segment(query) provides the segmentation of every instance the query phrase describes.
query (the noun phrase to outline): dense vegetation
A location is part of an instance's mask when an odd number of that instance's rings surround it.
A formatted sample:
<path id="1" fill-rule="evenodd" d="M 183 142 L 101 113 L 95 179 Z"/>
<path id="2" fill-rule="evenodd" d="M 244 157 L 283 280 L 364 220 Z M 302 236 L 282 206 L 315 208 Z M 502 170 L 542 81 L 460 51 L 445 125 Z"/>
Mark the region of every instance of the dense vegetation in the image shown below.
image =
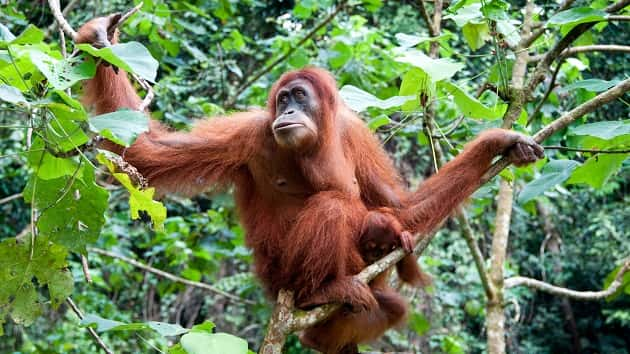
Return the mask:
<path id="1" fill-rule="evenodd" d="M 190 199 L 168 196 L 154 202 L 152 189 L 139 186 L 137 176 L 127 177 L 115 158 L 94 148 L 97 134 L 127 144 L 147 127 L 145 116 L 128 110 L 113 117 L 95 117 L 80 106 L 81 81 L 93 76 L 96 60 L 111 61 L 153 83 L 152 117 L 182 130 L 196 119 L 265 104 L 269 87 L 284 71 L 312 64 L 332 71 L 347 103 L 358 111 L 383 142 L 411 187 L 417 185 L 482 129 L 501 126 L 515 104 L 513 67 L 526 11 L 524 2 L 490 1 L 455 1 L 445 4 L 440 25 L 429 31 L 423 11 L 434 13 L 434 1 L 339 1 L 283 0 L 147 1 L 122 27 L 121 43 L 142 43 L 107 53 L 83 46 L 78 52 L 68 36 L 66 55 L 48 2 L 9 0 L 0 4 L 0 334 L 0 352 L 91 353 L 102 349 L 83 327 L 92 322 L 106 346 L 115 352 L 134 353 L 152 352 L 203 353 L 191 342 L 215 341 L 219 345 L 239 347 L 245 339 L 250 350 L 259 350 L 273 307 L 250 271 L 251 260 L 229 191 L 210 193 Z M 469 230 L 484 259 L 491 259 L 497 212 L 495 202 L 501 179 L 510 181 L 515 190 L 504 276 L 521 275 L 576 290 L 606 289 L 630 252 L 630 106 L 623 95 L 549 137 L 543 144 L 615 153 L 547 149 L 547 158 L 527 168 L 509 168 L 483 186 L 466 206 L 468 229 L 460 219 L 447 221 L 419 260 L 433 278 L 433 285 L 423 289 L 402 288 L 413 305 L 408 324 L 363 349 L 367 350 L 458 353 L 487 351 L 486 330 L 487 299 L 466 236 Z M 572 45 L 617 44 L 626 51 L 585 51 L 559 59 L 517 111 L 513 129 L 532 135 L 569 111 L 629 79 L 630 30 L 627 20 L 608 21 L 605 9 L 616 1 L 569 1 L 563 12 L 558 4 L 538 1 L 532 17 L 547 31 L 525 48 L 531 56 L 544 55 L 560 38 L 584 23 L 595 22 Z M 503 292 L 507 351 L 517 353 L 601 352 L 627 354 L 630 341 L 630 274 L 626 272 L 618 291 L 602 300 L 582 302 L 525 287 L 512 287 Z M 62 1 L 66 19 L 74 29 L 95 16 L 131 9 L 132 2 L 116 1 Z M 294 334 L 284 347 L 288 353 L 304 352 Z M 157 269 L 193 282 L 189 284 L 155 274 Z M 87 318 L 80 322 L 70 305 L 75 303 Z M 630 15 L 627 5 L 615 14 Z M 529 62 L 530 74 L 539 62 Z M 212 328 L 231 336 L 216 336 Z"/>

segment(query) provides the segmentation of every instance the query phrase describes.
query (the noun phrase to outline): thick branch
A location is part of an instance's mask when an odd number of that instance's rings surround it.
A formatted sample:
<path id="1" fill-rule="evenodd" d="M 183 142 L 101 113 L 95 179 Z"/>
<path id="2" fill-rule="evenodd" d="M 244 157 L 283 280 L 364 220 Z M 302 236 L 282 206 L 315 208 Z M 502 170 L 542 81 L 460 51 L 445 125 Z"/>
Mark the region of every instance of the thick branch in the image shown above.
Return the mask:
<path id="1" fill-rule="evenodd" d="M 598 300 L 609 296 L 615 293 L 622 284 L 623 275 L 630 270 L 630 259 L 626 259 L 623 264 L 612 283 L 605 290 L 597 291 L 578 291 L 566 288 L 556 286 L 531 278 L 516 276 L 518 277 L 512 277 L 505 280 L 505 287 L 508 288 L 520 286 L 524 286 L 532 288 L 558 296 L 570 297 L 570 298 L 578 300 L 591 301 Z"/>
<path id="2" fill-rule="evenodd" d="M 128 257 L 111 252 L 102 249 L 89 247 L 88 251 L 120 260 L 133 266 L 169 280 L 191 286 L 203 289 L 214 293 L 238 302 L 254 305 L 257 303 L 250 300 L 244 299 L 232 294 L 226 292 L 208 284 L 189 280 L 161 270 L 152 267 Z"/>
<path id="3" fill-rule="evenodd" d="M 66 34 L 74 41 L 77 37 L 77 33 L 70 25 L 65 18 L 60 8 L 60 4 L 59 0 L 48 0 L 49 5 L 53 15 L 59 25 Z"/>
<path id="4" fill-rule="evenodd" d="M 592 99 L 582 104 L 565 114 L 542 129 L 537 133 L 533 137 L 535 141 L 540 143 L 553 134 L 558 131 L 565 128 L 575 120 L 620 97 L 630 90 L 630 78 L 622 81 L 612 88 L 598 95 Z M 508 158 L 502 158 L 493 165 L 484 176 L 481 181 L 482 185 L 490 179 L 494 177 L 510 164 Z"/>

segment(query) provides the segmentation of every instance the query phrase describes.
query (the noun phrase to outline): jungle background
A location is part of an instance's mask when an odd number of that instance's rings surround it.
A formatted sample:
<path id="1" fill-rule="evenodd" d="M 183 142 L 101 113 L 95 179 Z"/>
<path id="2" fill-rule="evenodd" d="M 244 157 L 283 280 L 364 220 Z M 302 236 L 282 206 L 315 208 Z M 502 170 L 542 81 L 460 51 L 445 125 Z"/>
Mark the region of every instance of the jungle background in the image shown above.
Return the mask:
<path id="1" fill-rule="evenodd" d="M 0 2 L 0 320 L 0 353 L 92 353 L 103 350 L 84 326 L 96 322 L 98 335 L 110 350 L 117 353 L 196 352 L 178 339 L 191 326 L 204 333 L 223 332 L 244 339 L 252 352 L 260 348 L 273 307 L 251 272 L 251 259 L 230 193 L 204 194 L 190 199 L 168 196 L 155 203 L 150 192 L 111 172 L 115 167 L 90 144 L 96 134 L 126 135 L 110 125 L 87 124 L 93 117 L 78 105 L 82 80 L 89 78 L 95 62 L 85 54 L 74 56 L 71 38 L 65 38 L 69 56 L 64 59 L 57 25 L 47 1 L 4 0 Z M 348 104 L 357 110 L 379 137 L 412 189 L 433 172 L 440 161 L 451 159 L 477 132 L 500 125 L 512 98 L 508 93 L 524 17 L 528 13 L 545 31 L 525 47 L 531 56 L 542 55 L 574 26 L 598 20 L 572 45 L 614 44 L 624 48 L 611 51 L 584 51 L 558 61 L 519 109 L 513 128 L 530 135 L 569 111 L 629 77 L 630 30 L 627 20 L 602 21 L 613 1 L 534 1 L 527 13 L 525 1 L 365 1 L 259 0 L 173 1 L 148 0 L 121 28 L 121 42 L 139 41 L 159 63 L 153 83 L 152 117 L 182 130 L 197 119 L 265 104 L 270 85 L 285 71 L 310 65 L 326 68 L 334 74 Z M 627 152 L 613 154 L 547 149 L 547 158 L 530 167 L 509 169 L 483 186 L 466 205 L 465 222 L 449 218 L 420 258 L 422 268 L 432 275 L 433 285 L 423 289 L 401 288 L 412 304 L 408 322 L 362 350 L 425 353 L 487 353 L 487 298 L 471 250 L 469 235 L 489 267 L 497 215 L 496 200 L 501 178 L 515 188 L 504 277 L 519 275 L 580 291 L 605 289 L 630 253 L 630 163 Z M 628 353 L 630 345 L 630 274 L 624 275 L 615 294 L 593 301 L 581 301 L 526 287 L 505 288 L 500 305 L 505 315 L 505 347 L 509 353 Z M 622 96 L 578 119 L 568 128 L 556 132 L 544 145 L 618 151 L 630 148 L 629 95 Z M 74 29 L 94 17 L 127 10 L 139 2 L 119 1 L 60 1 L 65 17 Z M 118 117 L 119 130 L 134 131 L 136 115 Z M 306 353 L 293 334 L 285 345 L 286 353 Z M 133 48 L 127 57 L 141 57 L 139 66 L 152 67 L 146 52 Z M 436 4 L 443 4 L 442 17 L 430 25 Z M 69 303 L 75 304 L 90 320 L 81 322 Z M 74 200 L 73 184 L 85 199 Z M 630 12 L 625 4 L 616 14 L 622 17 Z M 169 279 L 154 270 L 177 276 Z"/>

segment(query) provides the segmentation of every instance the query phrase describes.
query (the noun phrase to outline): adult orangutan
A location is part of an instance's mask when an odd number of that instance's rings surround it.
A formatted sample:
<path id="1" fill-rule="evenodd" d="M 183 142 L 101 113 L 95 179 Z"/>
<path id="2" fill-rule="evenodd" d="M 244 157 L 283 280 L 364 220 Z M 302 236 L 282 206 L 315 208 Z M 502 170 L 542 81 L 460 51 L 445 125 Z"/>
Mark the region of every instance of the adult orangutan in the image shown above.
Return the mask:
<path id="1" fill-rule="evenodd" d="M 429 232 L 478 187 L 482 176 L 497 155 L 508 154 L 516 164 L 529 163 L 542 156 L 542 148 L 529 138 L 510 130 L 493 129 L 482 134 L 412 194 L 406 190 L 386 153 L 361 119 L 349 110 L 340 99 L 334 79 L 324 70 L 312 68 L 285 73 L 271 89 L 266 110 L 244 112 L 197 122 L 189 132 L 172 132 L 153 120 L 149 132 L 142 135 L 123 153 L 125 160 L 135 166 L 160 192 L 192 195 L 208 189 L 234 185 L 236 203 L 245 229 L 247 245 L 253 250 L 255 271 L 270 295 L 275 296 L 282 288 L 294 290 L 297 306 L 304 308 L 325 303 L 342 303 L 346 305 L 329 319 L 305 331 L 301 337 L 303 344 L 324 352 L 356 351 L 356 343 L 373 340 L 403 319 L 406 311 L 405 301 L 387 285 L 385 274 L 380 276 L 368 286 L 352 279 L 354 275 L 394 246 L 403 246 L 410 251 L 412 244 L 411 234 Z M 114 70 L 111 66 L 99 65 L 96 76 L 85 84 L 84 102 L 100 114 L 123 108 L 137 109 L 140 100 L 124 72 Z M 77 41 L 101 45 L 117 42 L 117 38 L 107 38 L 107 31 L 115 16 L 93 19 L 80 29 Z M 402 279 L 412 283 L 420 280 L 416 261 L 409 255 L 398 268 Z"/>

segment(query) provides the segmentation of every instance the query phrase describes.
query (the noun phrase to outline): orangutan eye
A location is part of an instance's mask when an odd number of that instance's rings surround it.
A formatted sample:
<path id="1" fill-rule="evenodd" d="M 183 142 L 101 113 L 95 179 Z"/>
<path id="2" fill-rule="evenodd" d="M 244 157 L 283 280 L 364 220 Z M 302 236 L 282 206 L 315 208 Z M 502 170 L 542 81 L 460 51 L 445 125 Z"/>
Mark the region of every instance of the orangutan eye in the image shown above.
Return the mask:
<path id="1" fill-rule="evenodd" d="M 303 100 L 305 97 L 305 92 L 303 90 L 297 89 L 294 94 L 296 99 L 299 100 Z"/>
<path id="2" fill-rule="evenodd" d="M 287 94 L 284 94 L 279 97 L 279 102 L 282 104 L 287 104 L 289 102 L 289 98 Z"/>

